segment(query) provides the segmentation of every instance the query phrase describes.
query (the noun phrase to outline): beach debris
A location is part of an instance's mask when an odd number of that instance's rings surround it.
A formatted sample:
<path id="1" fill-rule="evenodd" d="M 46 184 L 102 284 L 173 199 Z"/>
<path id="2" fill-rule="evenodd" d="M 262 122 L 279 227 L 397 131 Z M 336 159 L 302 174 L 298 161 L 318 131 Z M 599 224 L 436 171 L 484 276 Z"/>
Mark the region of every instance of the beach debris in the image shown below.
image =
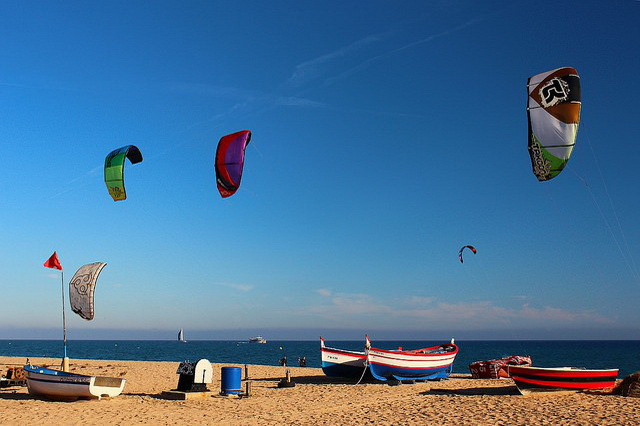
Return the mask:
<path id="1" fill-rule="evenodd" d="M 142 162 L 143 158 L 139 149 L 133 145 L 127 145 L 110 152 L 105 159 L 104 172 L 104 180 L 110 195 L 114 201 L 126 200 L 126 193 L 124 183 L 124 168 L 125 160 L 128 158 L 132 164 L 136 164 Z"/>
<path id="2" fill-rule="evenodd" d="M 640 370 L 634 373 L 625 377 L 613 390 L 613 394 L 630 397 L 640 398 Z"/>
<path id="3" fill-rule="evenodd" d="M 527 85 L 528 95 L 527 113 L 528 119 L 528 148 L 534 174 L 539 181 L 547 181 L 560 174 L 570 157 L 576 141 L 581 109 L 581 96 L 580 77 L 575 69 L 565 67 L 542 73 L 528 79 Z"/>
<path id="4" fill-rule="evenodd" d="M 217 187 L 222 197 L 225 198 L 232 196 L 239 188 L 243 172 L 243 168 L 245 159 L 245 150 L 251 139 L 251 130 L 244 130 L 239 132 L 223 136 L 218 143 L 215 159 L 215 168 Z"/>
<path id="5" fill-rule="evenodd" d="M 291 381 L 290 370 L 286 368 L 285 377 L 278 383 L 277 387 L 280 388 L 286 388 L 295 387 L 295 382 Z"/>
<path id="6" fill-rule="evenodd" d="M 20 380 L 25 380 L 26 378 L 26 373 L 23 367 L 12 367 L 7 369 L 6 377 L 7 379 Z"/>
<path id="7" fill-rule="evenodd" d="M 0 388 L 10 387 L 17 386 L 26 386 L 26 373 L 23 367 L 11 367 L 8 368 L 5 376 L 0 377 Z"/>

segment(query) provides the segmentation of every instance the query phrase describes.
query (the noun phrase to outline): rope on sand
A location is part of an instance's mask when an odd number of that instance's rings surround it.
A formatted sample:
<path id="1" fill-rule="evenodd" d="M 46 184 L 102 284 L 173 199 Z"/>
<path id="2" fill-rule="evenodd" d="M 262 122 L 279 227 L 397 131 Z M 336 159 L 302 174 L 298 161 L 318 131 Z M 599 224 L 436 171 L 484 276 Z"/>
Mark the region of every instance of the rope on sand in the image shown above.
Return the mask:
<path id="1" fill-rule="evenodd" d="M 363 372 L 359 380 L 358 381 L 355 385 L 359 385 L 362 380 L 367 370 L 368 366 L 368 359 L 365 359 Z"/>

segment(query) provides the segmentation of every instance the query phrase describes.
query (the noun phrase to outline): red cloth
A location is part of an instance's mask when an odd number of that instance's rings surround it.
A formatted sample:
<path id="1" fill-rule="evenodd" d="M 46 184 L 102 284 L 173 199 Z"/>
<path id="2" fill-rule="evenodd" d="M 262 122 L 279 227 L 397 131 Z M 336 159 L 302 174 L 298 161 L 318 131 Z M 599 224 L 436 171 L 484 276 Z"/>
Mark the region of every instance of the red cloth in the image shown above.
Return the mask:
<path id="1" fill-rule="evenodd" d="M 505 357 L 486 361 L 479 361 L 469 364 L 469 368 L 473 378 L 487 378 L 496 379 L 502 377 L 509 377 L 508 365 L 513 365 L 530 366 L 532 363 L 531 357 L 527 356 L 521 356 L 513 355 Z"/>
<path id="2" fill-rule="evenodd" d="M 62 267 L 57 255 L 57 254 L 54 250 L 54 252 L 48 260 L 44 262 L 44 266 L 48 268 L 54 268 L 62 271 Z"/>

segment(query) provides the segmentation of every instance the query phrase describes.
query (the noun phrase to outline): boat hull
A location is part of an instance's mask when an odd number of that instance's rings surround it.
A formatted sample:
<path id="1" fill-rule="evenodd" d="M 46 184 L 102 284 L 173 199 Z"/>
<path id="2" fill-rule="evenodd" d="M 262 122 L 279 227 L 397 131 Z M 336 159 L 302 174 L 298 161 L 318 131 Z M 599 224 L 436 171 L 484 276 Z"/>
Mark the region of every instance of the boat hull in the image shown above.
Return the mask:
<path id="1" fill-rule="evenodd" d="M 322 368 L 325 375 L 331 377 L 358 378 L 362 376 L 366 368 L 366 354 L 363 352 L 350 351 L 333 348 L 321 348 Z"/>
<path id="2" fill-rule="evenodd" d="M 51 399 L 62 400 L 73 400 L 89 398 L 92 399 L 100 399 L 103 397 L 114 397 L 120 394 L 124 387 L 126 380 L 122 378 L 83 375 L 71 373 L 35 366 L 28 365 L 24 367 L 27 374 L 27 385 L 30 395 Z"/>
<path id="3" fill-rule="evenodd" d="M 531 393 L 558 392 L 576 392 L 586 390 L 598 390 L 614 386 L 618 373 L 618 369 L 592 370 L 582 369 L 571 367 L 549 368 L 514 366 L 509 366 L 508 369 L 510 376 L 514 381 L 521 394 L 526 395 Z"/>
<path id="4" fill-rule="evenodd" d="M 377 380 L 435 380 L 449 377 L 453 367 L 453 363 L 458 351 L 457 345 L 447 344 L 413 351 L 393 350 L 388 350 L 372 347 L 368 350 L 368 362 L 371 373 Z M 438 350 L 447 346 L 448 350 Z"/>

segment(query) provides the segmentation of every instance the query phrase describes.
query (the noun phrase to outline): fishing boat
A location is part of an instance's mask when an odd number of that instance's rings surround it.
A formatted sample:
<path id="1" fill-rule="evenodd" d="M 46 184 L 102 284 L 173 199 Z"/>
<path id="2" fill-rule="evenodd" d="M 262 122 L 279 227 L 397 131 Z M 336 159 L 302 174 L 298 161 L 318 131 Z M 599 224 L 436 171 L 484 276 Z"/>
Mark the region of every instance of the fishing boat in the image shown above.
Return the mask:
<path id="1" fill-rule="evenodd" d="M 368 336 L 366 336 L 367 358 L 372 376 L 379 380 L 435 380 L 449 377 L 452 370 L 453 363 L 458 352 L 458 348 L 453 339 L 448 343 L 412 350 L 405 350 L 401 347 L 395 350 L 390 350 L 372 347 Z"/>
<path id="2" fill-rule="evenodd" d="M 370 376 L 370 372 L 364 370 L 368 370 L 366 364 L 367 356 L 365 352 L 355 351 L 326 347 L 324 339 L 320 337 L 321 356 L 322 364 L 322 369 L 325 375 L 330 377 L 359 378 L 364 374 Z"/>
<path id="3" fill-rule="evenodd" d="M 267 341 L 264 337 L 260 336 L 256 336 L 249 339 L 249 343 L 258 343 L 263 344 L 267 343 Z"/>
<path id="4" fill-rule="evenodd" d="M 178 333 L 178 341 L 182 343 L 186 343 L 187 342 L 184 337 L 184 330 L 182 329 L 180 329 Z"/>
<path id="5" fill-rule="evenodd" d="M 29 393 L 34 396 L 42 397 L 47 399 L 72 401 L 80 399 L 100 399 L 104 397 L 113 397 L 118 396 L 122 392 L 126 382 L 124 378 L 84 375 L 66 372 L 29 364 L 24 366 L 27 376 L 27 385 Z"/>
<path id="6" fill-rule="evenodd" d="M 526 366 L 508 366 L 509 375 L 514 381 L 518 389 L 523 396 L 535 392 L 556 392 L 560 391 L 569 392 L 575 392 L 583 390 L 596 390 L 614 386 L 618 373 L 618 369 L 608 369 L 596 370 L 573 367 L 564 367 L 546 368 Z"/>

